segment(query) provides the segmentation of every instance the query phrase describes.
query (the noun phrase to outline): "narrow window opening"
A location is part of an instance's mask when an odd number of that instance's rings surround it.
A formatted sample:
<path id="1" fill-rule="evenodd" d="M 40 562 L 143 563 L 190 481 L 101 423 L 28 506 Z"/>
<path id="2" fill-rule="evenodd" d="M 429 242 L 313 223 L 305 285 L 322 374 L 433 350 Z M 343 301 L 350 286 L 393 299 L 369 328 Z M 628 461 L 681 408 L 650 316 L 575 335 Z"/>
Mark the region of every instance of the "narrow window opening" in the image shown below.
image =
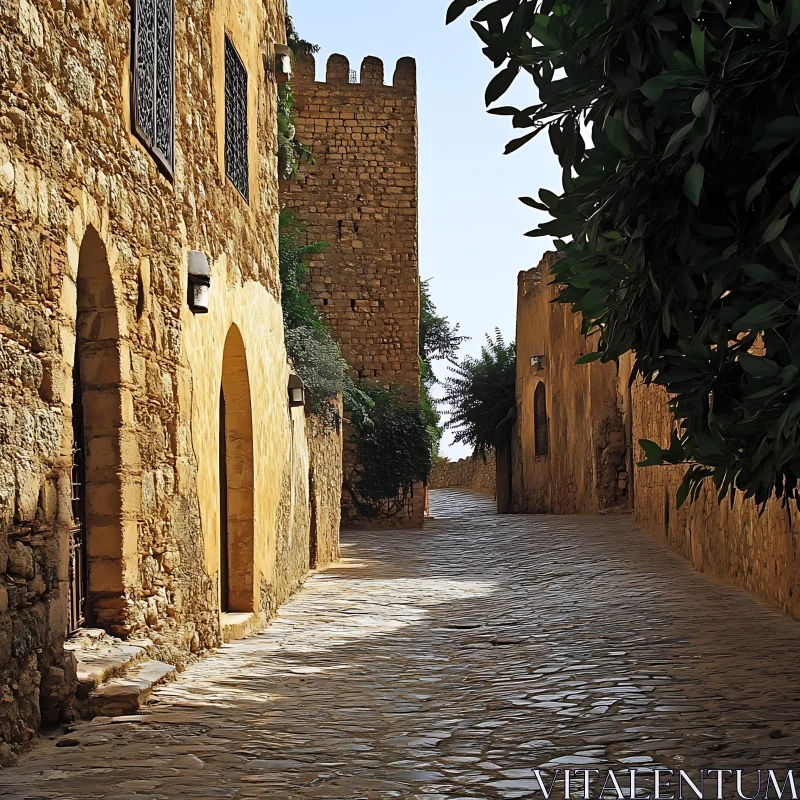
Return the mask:
<path id="1" fill-rule="evenodd" d="M 151 154 L 162 171 L 172 178 L 174 162 L 174 0 L 135 0 L 132 4 L 131 91 L 132 123 L 133 132 Z"/>
<path id="2" fill-rule="evenodd" d="M 328 306 L 329 302 L 329 300 L 327 299 L 323 299 L 323 304 L 324 306 Z"/>
<path id="3" fill-rule="evenodd" d="M 343 237 L 343 220 L 339 220 L 338 223 L 338 238 L 340 241 Z"/>
<path id="4" fill-rule="evenodd" d="M 540 457 L 549 455 L 549 421 L 547 413 L 547 408 L 546 387 L 542 381 L 537 385 L 534 396 L 535 456 Z"/>
<path id="5" fill-rule="evenodd" d="M 356 300 L 351 300 L 350 302 L 351 310 L 354 311 L 356 310 Z"/>
<path id="6" fill-rule="evenodd" d="M 225 40 L 225 163 L 226 175 L 245 200 L 249 204 L 249 168 L 247 112 L 247 91 L 248 79 L 246 70 L 240 57 L 230 39 L 226 35 Z"/>

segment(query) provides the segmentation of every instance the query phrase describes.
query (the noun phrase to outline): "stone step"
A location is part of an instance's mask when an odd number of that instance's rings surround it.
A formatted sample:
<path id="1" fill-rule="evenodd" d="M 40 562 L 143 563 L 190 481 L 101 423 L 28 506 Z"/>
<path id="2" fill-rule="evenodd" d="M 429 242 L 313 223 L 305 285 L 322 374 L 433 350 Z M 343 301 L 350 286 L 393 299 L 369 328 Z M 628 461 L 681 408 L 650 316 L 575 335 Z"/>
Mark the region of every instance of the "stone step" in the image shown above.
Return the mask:
<path id="1" fill-rule="evenodd" d="M 150 700 L 155 687 L 175 679 L 177 672 L 173 665 L 157 661 L 148 661 L 132 670 L 124 677 L 114 678 L 93 691 L 89 696 L 89 709 L 92 715 L 112 717 L 135 713 Z"/>
<path id="2" fill-rule="evenodd" d="M 125 642 L 110 636 L 101 630 L 83 629 L 74 636 L 69 638 L 65 644 L 65 649 L 73 653 L 76 659 L 79 700 L 85 701 L 91 692 L 104 683 L 148 659 L 148 650 L 153 645 L 149 639 L 135 642 Z"/>

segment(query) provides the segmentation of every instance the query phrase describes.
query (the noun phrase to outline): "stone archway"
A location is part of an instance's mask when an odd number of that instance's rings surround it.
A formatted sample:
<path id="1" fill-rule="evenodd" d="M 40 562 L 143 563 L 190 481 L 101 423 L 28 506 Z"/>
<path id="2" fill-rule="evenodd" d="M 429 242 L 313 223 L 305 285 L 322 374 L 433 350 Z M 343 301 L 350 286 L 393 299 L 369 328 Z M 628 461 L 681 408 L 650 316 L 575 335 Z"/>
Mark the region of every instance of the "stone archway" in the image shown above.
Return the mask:
<path id="1" fill-rule="evenodd" d="M 220 401 L 220 607 L 223 612 L 252 612 L 254 608 L 254 476 L 252 412 L 249 376 L 243 339 L 238 328 L 234 324 L 230 329 L 224 346 Z"/>
<path id="2" fill-rule="evenodd" d="M 118 631 L 126 612 L 124 580 L 124 534 L 126 513 L 123 497 L 123 483 L 125 476 L 122 442 L 124 402 L 119 316 L 106 247 L 95 228 L 88 226 L 81 244 L 76 282 L 76 341 L 73 374 L 73 442 L 83 452 L 73 460 L 81 462 L 73 467 L 73 476 L 83 480 L 83 488 L 73 486 L 73 540 L 78 526 L 82 526 L 85 592 L 81 617 L 85 622 Z"/>

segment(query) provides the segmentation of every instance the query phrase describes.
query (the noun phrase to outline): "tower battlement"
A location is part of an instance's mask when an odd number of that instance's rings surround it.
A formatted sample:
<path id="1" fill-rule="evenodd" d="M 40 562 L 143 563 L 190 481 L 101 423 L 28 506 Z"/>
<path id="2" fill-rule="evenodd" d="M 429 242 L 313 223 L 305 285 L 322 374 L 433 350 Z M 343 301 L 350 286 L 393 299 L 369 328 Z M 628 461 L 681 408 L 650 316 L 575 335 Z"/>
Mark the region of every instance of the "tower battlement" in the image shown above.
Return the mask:
<path id="1" fill-rule="evenodd" d="M 395 67 L 391 85 L 385 84 L 385 66 L 382 59 L 372 56 L 368 56 L 362 60 L 359 73 L 353 73 L 348 57 L 340 54 L 332 54 L 326 63 L 326 79 L 323 83 L 316 80 L 316 60 L 312 54 L 297 59 L 295 81 L 307 84 L 313 83 L 319 86 L 327 85 L 339 91 L 344 90 L 357 93 L 367 87 L 382 87 L 386 89 L 392 89 L 405 96 L 416 96 L 416 60 L 409 57 L 400 58 Z"/>

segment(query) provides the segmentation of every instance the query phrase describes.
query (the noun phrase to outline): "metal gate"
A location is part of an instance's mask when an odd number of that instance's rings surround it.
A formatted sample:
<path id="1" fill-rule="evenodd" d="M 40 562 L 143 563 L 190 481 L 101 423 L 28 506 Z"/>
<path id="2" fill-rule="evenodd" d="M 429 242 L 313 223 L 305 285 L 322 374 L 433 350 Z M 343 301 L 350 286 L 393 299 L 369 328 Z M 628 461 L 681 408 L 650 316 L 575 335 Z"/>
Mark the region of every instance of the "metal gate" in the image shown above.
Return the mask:
<path id="1" fill-rule="evenodd" d="M 86 520 L 86 501 L 84 419 L 82 403 L 79 361 L 76 353 L 76 361 L 73 372 L 73 404 L 72 408 L 73 430 L 72 463 L 72 525 L 70 529 L 69 558 L 70 610 L 68 634 L 74 633 L 85 623 L 85 607 L 88 584 Z"/>

